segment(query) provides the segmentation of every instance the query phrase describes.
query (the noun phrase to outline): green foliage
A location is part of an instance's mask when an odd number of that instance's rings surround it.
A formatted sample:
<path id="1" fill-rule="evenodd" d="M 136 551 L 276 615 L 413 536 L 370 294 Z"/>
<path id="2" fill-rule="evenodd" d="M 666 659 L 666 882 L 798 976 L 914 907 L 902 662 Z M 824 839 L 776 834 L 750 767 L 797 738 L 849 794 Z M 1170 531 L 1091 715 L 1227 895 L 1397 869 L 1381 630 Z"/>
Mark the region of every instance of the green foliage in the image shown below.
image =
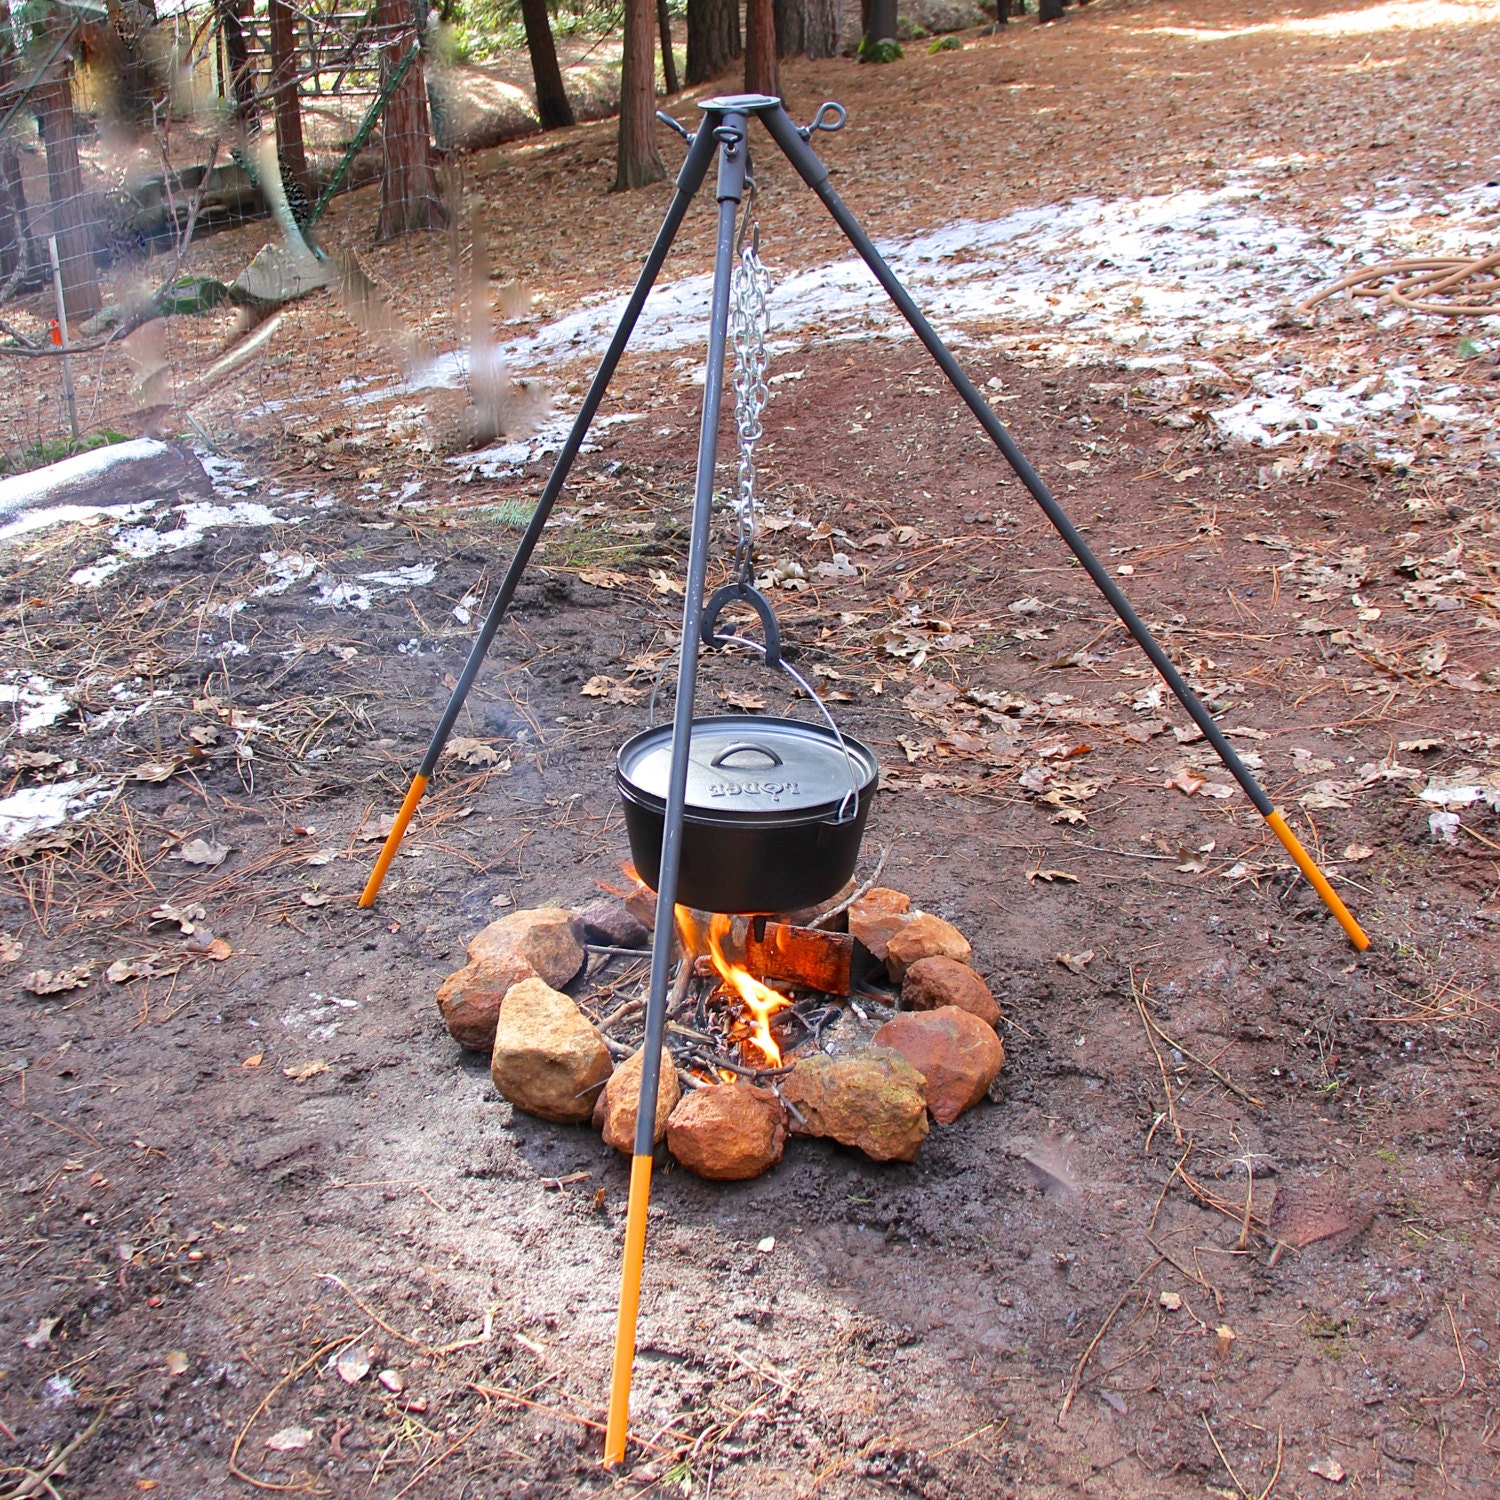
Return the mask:
<path id="1" fill-rule="evenodd" d="M 1457 351 L 1458 357 L 1466 360 L 1479 357 L 1481 351 L 1470 337 L 1461 337 L 1458 342 Z"/>
<path id="2" fill-rule="evenodd" d="M 963 45 L 958 37 L 951 35 L 946 35 L 934 41 L 927 49 L 929 54 L 936 54 L 940 52 L 961 50 Z"/>
<path id="3" fill-rule="evenodd" d="M 861 41 L 858 51 L 858 60 L 862 63 L 886 64 L 902 59 L 905 54 L 899 43 L 891 39 L 882 39 L 872 43 L 867 38 Z"/>
<path id="4" fill-rule="evenodd" d="M 73 455 L 131 440 L 127 434 L 107 429 L 78 438 L 62 438 L 50 441 L 40 440 L 24 445 L 14 452 L 0 452 L 0 475 L 12 475 L 27 472 L 60 461 Z"/>
<path id="5" fill-rule="evenodd" d="M 443 19 L 452 26 L 450 47 L 456 60 L 474 62 L 526 47 L 520 0 L 455 0 L 443 11 Z M 554 36 L 560 40 L 578 36 L 607 36 L 619 33 L 623 24 L 623 5 L 620 0 L 547 0 Z M 668 10 L 675 19 L 686 15 L 686 0 L 668 0 Z"/>

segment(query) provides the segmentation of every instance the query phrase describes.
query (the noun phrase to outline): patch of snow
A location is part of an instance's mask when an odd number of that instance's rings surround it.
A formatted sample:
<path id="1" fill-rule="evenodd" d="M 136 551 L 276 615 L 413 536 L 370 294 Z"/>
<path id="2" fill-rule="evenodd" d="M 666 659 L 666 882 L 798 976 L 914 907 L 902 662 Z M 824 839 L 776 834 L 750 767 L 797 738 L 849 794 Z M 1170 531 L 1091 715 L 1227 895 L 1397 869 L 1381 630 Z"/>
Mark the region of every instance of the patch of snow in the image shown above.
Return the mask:
<path id="1" fill-rule="evenodd" d="M 260 554 L 259 560 L 264 564 L 269 582 L 252 590 L 255 597 L 263 597 L 283 594 L 293 585 L 311 577 L 320 565 L 318 560 L 309 554 L 293 551 L 283 552 L 267 551 Z"/>
<path id="2" fill-rule="evenodd" d="M 97 792 L 104 778 L 95 776 L 86 778 L 23 788 L 0 801 L 0 846 L 10 846 L 39 831 L 59 826 L 70 819 L 86 814 L 107 792 Z"/>
<path id="3" fill-rule="evenodd" d="M 232 527 L 269 527 L 275 525 L 298 525 L 301 518 L 282 516 L 259 502 L 240 500 L 228 505 L 197 501 L 172 507 L 172 513 L 180 517 L 180 524 L 163 531 L 151 525 L 112 527 L 115 554 L 75 571 L 69 580 L 80 587 L 93 587 L 122 570 L 130 563 L 196 544 L 210 530 Z"/>
<path id="4" fill-rule="evenodd" d="M 168 452 L 168 445 L 157 440 L 143 438 L 89 450 L 39 469 L 0 480 L 0 516 L 47 504 L 49 497 L 70 486 L 100 479 L 121 464 L 156 458 Z"/>
<path id="5" fill-rule="evenodd" d="M 123 522 L 136 520 L 156 507 L 157 501 L 142 501 L 116 505 L 96 505 L 66 504 L 25 511 L 0 527 L 0 543 L 25 535 L 33 534 L 66 524 L 89 525 L 107 519 Z"/>
<path id="6" fill-rule="evenodd" d="M 23 736 L 54 724 L 69 710 L 69 699 L 51 681 L 40 675 L 10 673 L 8 682 L 0 685 L 0 703 L 15 704 L 14 717 L 16 731 Z"/>

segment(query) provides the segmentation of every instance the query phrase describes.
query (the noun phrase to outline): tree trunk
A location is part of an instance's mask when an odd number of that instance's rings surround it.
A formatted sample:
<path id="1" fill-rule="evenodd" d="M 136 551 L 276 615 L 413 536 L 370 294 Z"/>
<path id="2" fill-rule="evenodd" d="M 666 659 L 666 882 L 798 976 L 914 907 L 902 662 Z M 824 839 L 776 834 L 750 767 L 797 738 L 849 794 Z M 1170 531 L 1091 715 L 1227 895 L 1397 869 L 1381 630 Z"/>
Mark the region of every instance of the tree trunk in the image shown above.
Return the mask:
<path id="1" fill-rule="evenodd" d="M 1010 0 L 995 0 L 996 16 L 996 26 L 1003 26 L 1008 24 L 1010 9 Z"/>
<path id="2" fill-rule="evenodd" d="M 422 58 L 419 50 L 386 106 L 381 124 L 382 146 L 382 187 L 376 239 L 380 243 L 408 232 L 442 227 L 448 221 L 438 189 L 433 159 L 428 100 Z M 382 41 L 381 74 L 383 82 L 389 79 L 420 37 L 413 0 L 377 0 L 376 25 Z"/>
<path id="3" fill-rule="evenodd" d="M 305 221 L 314 201 L 304 147 L 297 81 L 297 53 L 295 39 L 295 17 L 289 0 L 268 0 L 272 85 L 276 136 L 277 159 L 282 184 L 294 217 L 299 225 Z"/>
<path id="4" fill-rule="evenodd" d="M 1044 24 L 1061 20 L 1064 12 L 1063 0 L 1039 0 L 1038 9 L 1038 24 Z"/>
<path id="5" fill-rule="evenodd" d="M 32 95 L 46 149 L 50 201 L 48 224 L 57 241 L 64 305 L 72 328 L 100 310 L 102 302 L 93 255 L 94 237 L 87 219 L 74 118 L 70 59 L 64 55 L 53 67 L 51 75 Z"/>
<path id="6" fill-rule="evenodd" d="M 748 93 L 780 96 L 773 0 L 746 0 L 745 37 L 745 88 Z"/>
<path id="7" fill-rule="evenodd" d="M 687 41 L 686 86 L 691 87 L 721 75 L 742 52 L 738 0 L 687 0 Z"/>
<path id="8" fill-rule="evenodd" d="M 625 0 L 622 71 L 615 190 L 626 190 L 661 180 L 666 174 L 655 138 L 655 61 L 656 47 L 653 0 Z"/>
<path id="9" fill-rule="evenodd" d="M 806 39 L 808 0 L 774 0 L 773 8 L 775 29 L 776 52 L 779 59 L 804 54 Z"/>
<path id="10" fill-rule="evenodd" d="M 259 115 L 254 99 L 255 85 L 241 13 L 246 0 L 218 0 L 217 8 L 225 52 L 226 65 L 230 78 L 230 96 L 234 102 L 234 116 L 251 133 L 259 130 Z"/>
<path id="11" fill-rule="evenodd" d="M 679 92 L 679 85 L 673 48 L 671 26 L 671 19 L 667 0 L 656 0 L 657 21 L 660 38 L 665 93 L 670 96 Z"/>
<path id="12" fill-rule="evenodd" d="M 898 28 L 898 0 L 870 0 L 864 39 L 867 49 L 882 41 L 896 41 Z"/>
<path id="13" fill-rule="evenodd" d="M 565 91 L 556 53 L 546 0 L 521 0 L 521 10 L 530 55 L 540 122 L 544 130 L 568 127 L 575 123 L 573 111 Z"/>
<path id="14" fill-rule="evenodd" d="M 778 58 L 801 54 L 814 59 L 827 59 L 838 55 L 841 40 L 842 0 L 774 0 Z"/>

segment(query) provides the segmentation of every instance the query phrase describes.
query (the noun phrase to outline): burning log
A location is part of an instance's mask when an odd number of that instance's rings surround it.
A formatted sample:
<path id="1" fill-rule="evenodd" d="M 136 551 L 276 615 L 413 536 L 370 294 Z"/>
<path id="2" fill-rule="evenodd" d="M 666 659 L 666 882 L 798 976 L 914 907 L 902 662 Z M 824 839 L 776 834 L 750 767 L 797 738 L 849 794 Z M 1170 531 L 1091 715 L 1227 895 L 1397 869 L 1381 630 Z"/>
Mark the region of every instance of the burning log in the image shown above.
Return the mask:
<path id="1" fill-rule="evenodd" d="M 876 964 L 872 954 L 852 935 L 754 918 L 751 922 L 746 942 L 746 968 L 763 978 L 789 981 L 836 996 L 848 996 L 862 985 Z"/>

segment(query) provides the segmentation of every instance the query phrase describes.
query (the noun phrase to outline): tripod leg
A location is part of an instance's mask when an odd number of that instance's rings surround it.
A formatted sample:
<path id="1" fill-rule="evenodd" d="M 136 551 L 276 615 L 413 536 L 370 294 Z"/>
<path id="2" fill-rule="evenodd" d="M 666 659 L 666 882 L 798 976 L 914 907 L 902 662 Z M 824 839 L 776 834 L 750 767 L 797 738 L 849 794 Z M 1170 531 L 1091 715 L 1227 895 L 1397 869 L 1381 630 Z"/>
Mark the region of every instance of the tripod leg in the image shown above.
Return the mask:
<path id="1" fill-rule="evenodd" d="M 677 177 L 676 192 L 619 323 L 541 495 L 421 763 L 359 899 L 361 909 L 372 905 L 475 679 L 515 593 L 636 324 L 641 311 L 696 192 L 701 185 L 716 146 L 712 132 L 699 131 Z"/>
<path id="2" fill-rule="evenodd" d="M 761 113 L 760 118 L 806 183 L 811 187 L 1030 493 L 1232 774 L 1330 910 L 1357 949 L 1367 948 L 1370 941 L 1243 762 L 1094 554 L 1029 462 L 830 184 L 827 171 L 781 107 Z"/>
<path id="3" fill-rule="evenodd" d="M 746 116 L 727 112 L 715 133 L 722 143 L 717 190 L 719 216 L 704 399 L 683 618 L 683 629 L 657 895 L 656 918 L 626 1230 L 604 1464 L 611 1467 L 625 1458 L 629 1402 L 653 1156 L 655 1118 L 666 1009 L 691 734 L 722 395 L 737 212 L 746 176 Z M 717 117 L 711 111 L 700 128 L 699 135 L 708 134 Z"/>

